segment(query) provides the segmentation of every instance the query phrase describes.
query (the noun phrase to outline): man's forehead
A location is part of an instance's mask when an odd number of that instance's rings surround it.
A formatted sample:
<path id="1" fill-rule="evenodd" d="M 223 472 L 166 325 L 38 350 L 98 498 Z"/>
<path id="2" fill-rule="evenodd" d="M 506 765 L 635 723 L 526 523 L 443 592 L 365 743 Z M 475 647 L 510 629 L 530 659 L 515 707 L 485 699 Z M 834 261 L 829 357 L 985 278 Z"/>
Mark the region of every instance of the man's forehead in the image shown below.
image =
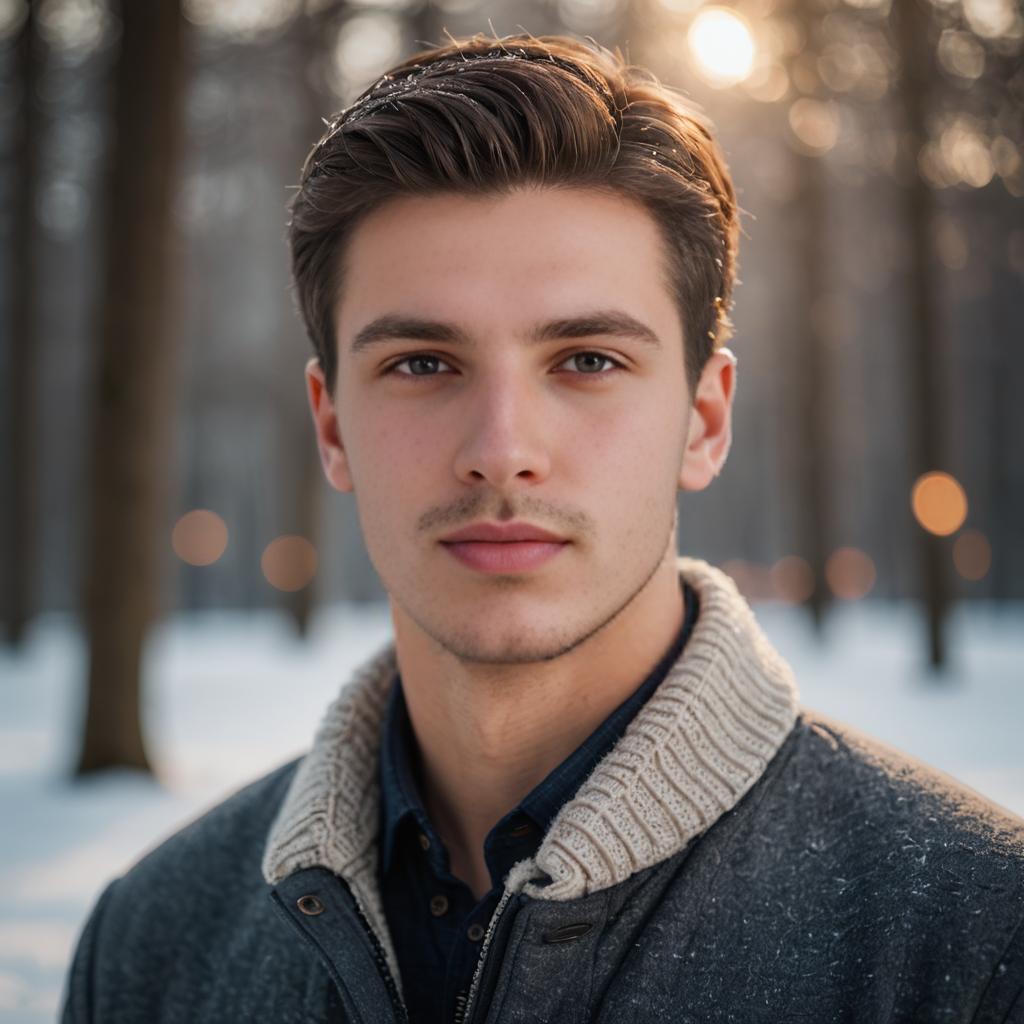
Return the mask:
<path id="1" fill-rule="evenodd" d="M 676 318 L 675 299 L 667 276 L 662 237 L 654 221 L 633 202 L 596 191 L 548 189 L 499 197 L 454 196 L 402 197 L 367 216 L 350 239 L 338 268 L 336 310 L 339 334 L 356 353 L 395 337 L 466 345 L 492 319 L 526 342 L 604 334 L 659 345 L 667 342 Z"/>

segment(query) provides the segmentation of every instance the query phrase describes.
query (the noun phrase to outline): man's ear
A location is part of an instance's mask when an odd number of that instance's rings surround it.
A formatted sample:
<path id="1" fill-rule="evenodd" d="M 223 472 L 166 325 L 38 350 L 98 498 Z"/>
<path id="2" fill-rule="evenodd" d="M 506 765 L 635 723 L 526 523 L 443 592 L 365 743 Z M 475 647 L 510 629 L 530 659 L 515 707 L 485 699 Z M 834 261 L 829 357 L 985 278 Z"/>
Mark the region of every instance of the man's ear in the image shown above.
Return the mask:
<path id="1" fill-rule="evenodd" d="M 722 471 L 731 443 L 732 404 L 735 384 L 736 357 L 728 348 L 721 348 L 711 355 L 704 367 L 694 397 L 690 414 L 687 442 L 679 477 L 679 488 L 688 491 L 701 491 Z"/>
<path id="2" fill-rule="evenodd" d="M 350 492 L 354 490 L 347 457 L 342 441 L 338 416 L 326 383 L 326 379 L 318 358 L 314 357 L 307 362 L 305 369 L 307 392 L 321 460 L 325 475 L 332 487 L 341 492 Z"/>

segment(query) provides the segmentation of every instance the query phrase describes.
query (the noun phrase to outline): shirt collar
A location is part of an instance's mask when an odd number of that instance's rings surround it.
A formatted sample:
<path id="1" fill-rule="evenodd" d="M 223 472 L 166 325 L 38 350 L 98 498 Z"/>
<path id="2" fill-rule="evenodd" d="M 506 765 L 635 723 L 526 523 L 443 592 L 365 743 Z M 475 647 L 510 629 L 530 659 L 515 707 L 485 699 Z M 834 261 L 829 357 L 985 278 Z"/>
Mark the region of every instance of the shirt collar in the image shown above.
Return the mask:
<path id="1" fill-rule="evenodd" d="M 428 837 L 432 831 L 416 785 L 413 764 L 415 741 L 400 678 L 397 673 L 388 698 L 383 727 L 380 755 L 381 811 L 381 848 L 382 866 L 385 873 L 390 870 L 398 835 L 407 820 L 413 820 Z"/>

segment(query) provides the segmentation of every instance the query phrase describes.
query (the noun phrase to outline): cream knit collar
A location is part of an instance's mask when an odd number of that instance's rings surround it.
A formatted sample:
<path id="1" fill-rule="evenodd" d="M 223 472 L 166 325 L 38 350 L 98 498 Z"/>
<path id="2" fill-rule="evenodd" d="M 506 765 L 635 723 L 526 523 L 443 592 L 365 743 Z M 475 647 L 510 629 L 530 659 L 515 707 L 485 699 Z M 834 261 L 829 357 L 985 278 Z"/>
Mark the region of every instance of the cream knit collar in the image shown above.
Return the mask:
<path id="1" fill-rule="evenodd" d="M 534 858 L 514 866 L 505 885 L 544 900 L 570 900 L 610 887 L 678 852 L 735 805 L 756 782 L 789 733 L 797 715 L 798 693 L 790 668 L 770 644 L 730 577 L 702 560 L 681 557 L 678 572 L 699 594 L 699 615 L 682 654 L 618 742 L 553 821 Z M 376 879 L 379 814 L 378 753 L 387 696 L 398 668 L 391 642 L 364 665 L 326 711 L 309 752 L 300 763 L 269 834 L 262 867 L 266 881 L 273 885 L 296 870 L 321 865 L 347 880 L 365 915 L 380 937 L 396 977 L 397 968 L 387 929 Z M 551 883 L 536 884 L 545 875 Z"/>

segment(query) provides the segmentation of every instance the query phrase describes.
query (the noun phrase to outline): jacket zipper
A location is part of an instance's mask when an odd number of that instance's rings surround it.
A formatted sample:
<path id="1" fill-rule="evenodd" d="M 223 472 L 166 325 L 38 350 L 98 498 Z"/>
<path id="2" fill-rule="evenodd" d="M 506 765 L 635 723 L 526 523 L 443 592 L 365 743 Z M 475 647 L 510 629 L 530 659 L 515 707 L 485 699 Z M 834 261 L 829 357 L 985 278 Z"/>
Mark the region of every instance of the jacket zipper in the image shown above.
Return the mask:
<path id="1" fill-rule="evenodd" d="M 457 1016 L 456 1024 L 471 1024 L 476 1003 L 476 999 L 483 980 L 485 967 L 488 960 L 488 954 L 492 941 L 497 934 L 498 922 L 514 894 L 513 890 L 505 889 L 490 921 L 483 942 L 477 964 L 466 1001 L 463 1008 L 463 1012 Z"/>
<path id="2" fill-rule="evenodd" d="M 382 945 L 377 935 L 371 926 L 354 894 L 346 881 L 340 879 L 349 889 L 357 915 L 370 939 L 378 969 L 382 976 L 391 999 L 393 1009 L 400 1022 L 408 1022 L 408 1013 L 398 991 L 396 983 L 388 965 L 387 958 Z"/>

